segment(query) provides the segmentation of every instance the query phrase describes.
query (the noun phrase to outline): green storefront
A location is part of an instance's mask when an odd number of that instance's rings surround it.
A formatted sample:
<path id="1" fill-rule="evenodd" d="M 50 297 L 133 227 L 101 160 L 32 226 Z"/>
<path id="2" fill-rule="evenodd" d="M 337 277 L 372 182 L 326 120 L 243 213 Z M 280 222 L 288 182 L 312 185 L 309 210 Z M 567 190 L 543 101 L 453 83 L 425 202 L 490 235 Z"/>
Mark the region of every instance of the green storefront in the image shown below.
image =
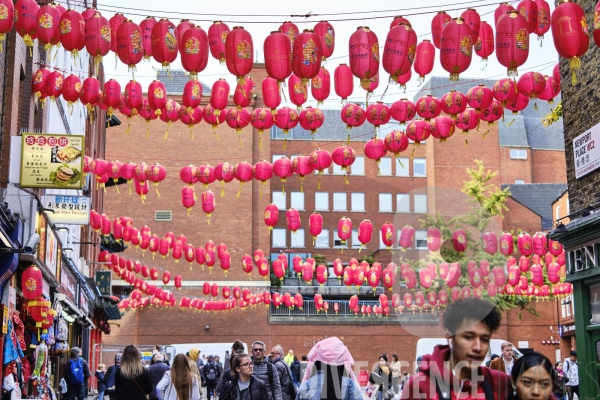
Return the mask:
<path id="1" fill-rule="evenodd" d="M 580 387 L 580 395 L 582 399 L 596 399 L 600 393 L 600 211 L 574 220 L 565 227 L 561 226 L 549 234 L 549 238 L 560 241 L 565 248 L 567 265 L 567 282 L 573 283 L 573 297 L 575 313 L 575 321 L 576 345 L 578 356 Z"/>

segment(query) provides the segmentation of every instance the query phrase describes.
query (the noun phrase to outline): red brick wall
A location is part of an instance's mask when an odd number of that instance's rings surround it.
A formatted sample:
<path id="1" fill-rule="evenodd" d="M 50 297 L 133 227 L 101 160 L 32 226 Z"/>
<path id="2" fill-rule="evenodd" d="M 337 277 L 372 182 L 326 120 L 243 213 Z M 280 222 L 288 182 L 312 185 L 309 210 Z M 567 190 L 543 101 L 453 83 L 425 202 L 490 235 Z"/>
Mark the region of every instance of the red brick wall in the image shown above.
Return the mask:
<path id="1" fill-rule="evenodd" d="M 566 168 L 566 160 L 564 151 L 548 150 L 533 150 L 532 153 L 533 178 L 535 183 L 567 183 Z"/>
<path id="2" fill-rule="evenodd" d="M 523 160 L 519 159 L 510 159 L 510 150 L 515 148 L 507 147 L 501 147 L 500 150 L 502 165 L 501 169 L 499 170 L 502 183 L 510 184 L 514 184 L 516 180 L 523 180 L 525 184 L 534 183 L 539 183 L 533 180 L 533 176 L 532 155 L 533 151 L 529 148 L 518 148 L 521 150 L 525 150 L 527 154 L 527 159 Z"/>
<path id="3" fill-rule="evenodd" d="M 509 209 L 503 213 L 504 217 L 501 222 L 503 230 L 508 231 L 515 228 L 515 234 L 517 229 L 521 229 L 530 233 L 533 234 L 538 231 L 541 231 L 541 217 L 526 207 L 509 197 L 505 204 Z"/>

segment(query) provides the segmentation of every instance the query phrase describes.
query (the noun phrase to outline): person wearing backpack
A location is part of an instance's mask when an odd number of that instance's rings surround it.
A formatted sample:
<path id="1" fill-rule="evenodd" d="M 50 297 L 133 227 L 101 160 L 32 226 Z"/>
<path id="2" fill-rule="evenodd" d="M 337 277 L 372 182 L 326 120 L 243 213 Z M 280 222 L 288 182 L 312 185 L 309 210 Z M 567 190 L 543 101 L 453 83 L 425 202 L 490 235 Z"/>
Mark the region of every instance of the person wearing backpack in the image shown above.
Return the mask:
<path id="1" fill-rule="evenodd" d="M 222 371 L 218 365 L 215 361 L 214 356 L 210 355 L 208 359 L 208 363 L 203 367 L 202 374 L 203 381 L 205 382 L 207 389 L 207 396 L 208 400 L 211 400 L 215 394 L 215 390 L 219 381 L 220 376 Z"/>
<path id="2" fill-rule="evenodd" d="M 270 356 L 271 361 L 276 368 L 279 374 L 282 397 L 283 400 L 294 400 L 296 397 L 296 388 L 293 382 L 290 369 L 288 365 L 284 359 L 284 353 L 283 349 L 281 345 L 277 345 L 272 348 Z"/>
<path id="3" fill-rule="evenodd" d="M 67 395 L 69 400 L 85 400 L 90 373 L 88 365 L 84 359 L 80 357 L 81 351 L 79 347 L 73 347 L 70 351 L 70 357 L 65 366 L 64 378 L 67 384 Z"/>
<path id="4" fill-rule="evenodd" d="M 256 341 L 251 345 L 252 354 L 253 370 L 252 375 L 266 384 L 269 396 L 268 400 L 282 400 L 282 393 L 278 371 L 265 355 L 265 344 L 261 341 Z"/>

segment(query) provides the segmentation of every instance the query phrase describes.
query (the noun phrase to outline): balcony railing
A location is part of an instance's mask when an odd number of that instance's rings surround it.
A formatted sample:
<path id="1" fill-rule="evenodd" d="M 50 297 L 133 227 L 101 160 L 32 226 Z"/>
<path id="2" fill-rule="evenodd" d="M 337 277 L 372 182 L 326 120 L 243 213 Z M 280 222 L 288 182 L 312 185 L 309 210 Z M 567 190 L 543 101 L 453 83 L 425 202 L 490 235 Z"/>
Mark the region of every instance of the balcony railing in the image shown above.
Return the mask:
<path id="1" fill-rule="evenodd" d="M 307 287 L 311 286 L 316 287 L 321 286 L 316 279 L 312 279 L 312 286 L 300 277 L 294 276 L 288 276 L 284 278 L 282 286 L 288 286 Z M 335 277 L 329 277 L 323 286 L 339 287 L 343 287 L 345 286 L 342 280 Z M 361 288 L 370 288 L 370 286 L 366 283 L 361 284 Z M 382 289 L 383 285 L 382 282 L 380 281 L 377 287 Z M 355 288 L 355 285 L 351 285 L 351 288 Z"/>
<path id="2" fill-rule="evenodd" d="M 304 300 L 302 309 L 295 307 L 290 309 L 283 304 L 276 308 L 271 302 L 270 309 L 270 313 L 272 317 L 319 317 L 324 319 L 329 318 L 352 317 L 356 317 L 356 314 L 350 310 L 349 301 L 338 301 L 328 300 L 329 305 L 329 309 L 327 313 L 322 310 L 317 312 L 314 300 Z M 388 318 L 392 317 L 396 319 L 417 320 L 425 322 L 428 321 L 433 321 L 437 319 L 437 312 L 433 309 L 418 311 L 414 313 L 411 311 L 396 312 L 391 306 Z M 379 301 L 359 300 L 358 304 L 360 309 L 362 305 L 374 307 L 380 305 Z M 334 303 L 339 304 L 339 309 L 336 314 L 334 310 Z M 358 315 L 362 317 L 360 311 Z M 373 319 L 374 313 L 371 317 Z"/>

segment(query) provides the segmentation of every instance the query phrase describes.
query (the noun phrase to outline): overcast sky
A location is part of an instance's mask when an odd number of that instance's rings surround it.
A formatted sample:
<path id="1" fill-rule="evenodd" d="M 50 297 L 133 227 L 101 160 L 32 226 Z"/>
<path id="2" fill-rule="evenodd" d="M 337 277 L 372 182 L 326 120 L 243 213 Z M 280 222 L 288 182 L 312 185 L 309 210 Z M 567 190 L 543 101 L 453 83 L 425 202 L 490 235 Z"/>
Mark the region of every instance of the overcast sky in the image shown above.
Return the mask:
<path id="1" fill-rule="evenodd" d="M 172 2 L 161 0 L 130 1 L 118 0 L 99 0 L 98 10 L 109 20 L 117 11 L 139 24 L 146 16 L 153 15 L 156 19 L 169 18 L 176 26 L 183 17 L 191 20 L 207 31 L 213 20 L 223 20 L 231 28 L 242 25 L 251 33 L 259 62 L 263 61 L 263 42 L 270 31 L 277 30 L 283 21 L 288 20 L 295 22 L 300 30 L 313 28 L 319 20 L 328 20 L 334 25 L 336 40 L 335 52 L 325 66 L 332 73 L 339 63 L 348 63 L 348 39 L 358 26 L 369 26 L 378 36 L 381 50 L 394 15 L 402 15 L 409 19 L 420 40 L 431 39 L 431 21 L 437 11 L 445 11 L 453 17 L 458 17 L 468 7 L 476 8 L 483 20 L 494 26 L 494 11 L 499 3 L 488 0 L 466 2 L 433 0 L 385 2 L 381 1 L 333 0 L 305 3 L 310 5 L 303 6 L 303 1 L 249 2 L 244 0 L 206 1 L 177 0 Z M 530 36 L 530 51 L 528 61 L 519 71 L 535 71 L 549 75 L 558 57 L 549 31 L 545 36 L 542 48 L 535 34 Z M 498 63 L 494 53 L 486 66 L 474 52 L 470 68 L 461 76 L 461 80 L 472 78 L 484 78 L 501 79 L 506 73 L 506 69 Z M 200 76 L 200 80 L 210 86 L 219 78 L 227 78 L 234 92 L 235 78 L 228 72 L 227 68 L 209 55 L 208 66 Z M 104 62 L 107 79 L 116 78 L 123 86 L 132 78 L 126 66 L 119 62 L 115 71 L 114 54 L 109 53 Z M 145 89 L 157 74 L 153 68 L 162 68 L 153 60 L 149 62 L 141 62 L 137 67 L 136 78 Z M 407 91 L 404 95 L 398 86 L 390 86 L 384 101 L 393 101 L 402 97 L 412 98 L 418 89 L 417 77 L 413 70 L 413 76 L 407 87 Z M 385 90 L 388 76 L 381 67 L 382 80 L 371 101 L 378 100 Z M 439 52 L 436 48 L 436 63 L 432 75 L 449 76 L 439 63 Z M 356 80 L 353 98 L 357 101 L 364 100 L 365 93 Z M 340 100 L 335 94 L 332 81 L 330 100 L 325 104 L 329 107 L 339 106 Z M 292 15 L 304 15 L 309 13 L 322 15 L 305 18 L 288 16 Z M 173 69 L 182 69 L 179 58 L 172 65 Z M 406 8 L 392 9 L 392 4 L 404 4 Z M 310 98 L 306 105 L 316 105 Z M 555 2 L 549 2 L 553 11 Z M 335 21 L 342 19 L 354 19 L 349 21 Z M 511 2 L 515 7 L 518 2 Z"/>

